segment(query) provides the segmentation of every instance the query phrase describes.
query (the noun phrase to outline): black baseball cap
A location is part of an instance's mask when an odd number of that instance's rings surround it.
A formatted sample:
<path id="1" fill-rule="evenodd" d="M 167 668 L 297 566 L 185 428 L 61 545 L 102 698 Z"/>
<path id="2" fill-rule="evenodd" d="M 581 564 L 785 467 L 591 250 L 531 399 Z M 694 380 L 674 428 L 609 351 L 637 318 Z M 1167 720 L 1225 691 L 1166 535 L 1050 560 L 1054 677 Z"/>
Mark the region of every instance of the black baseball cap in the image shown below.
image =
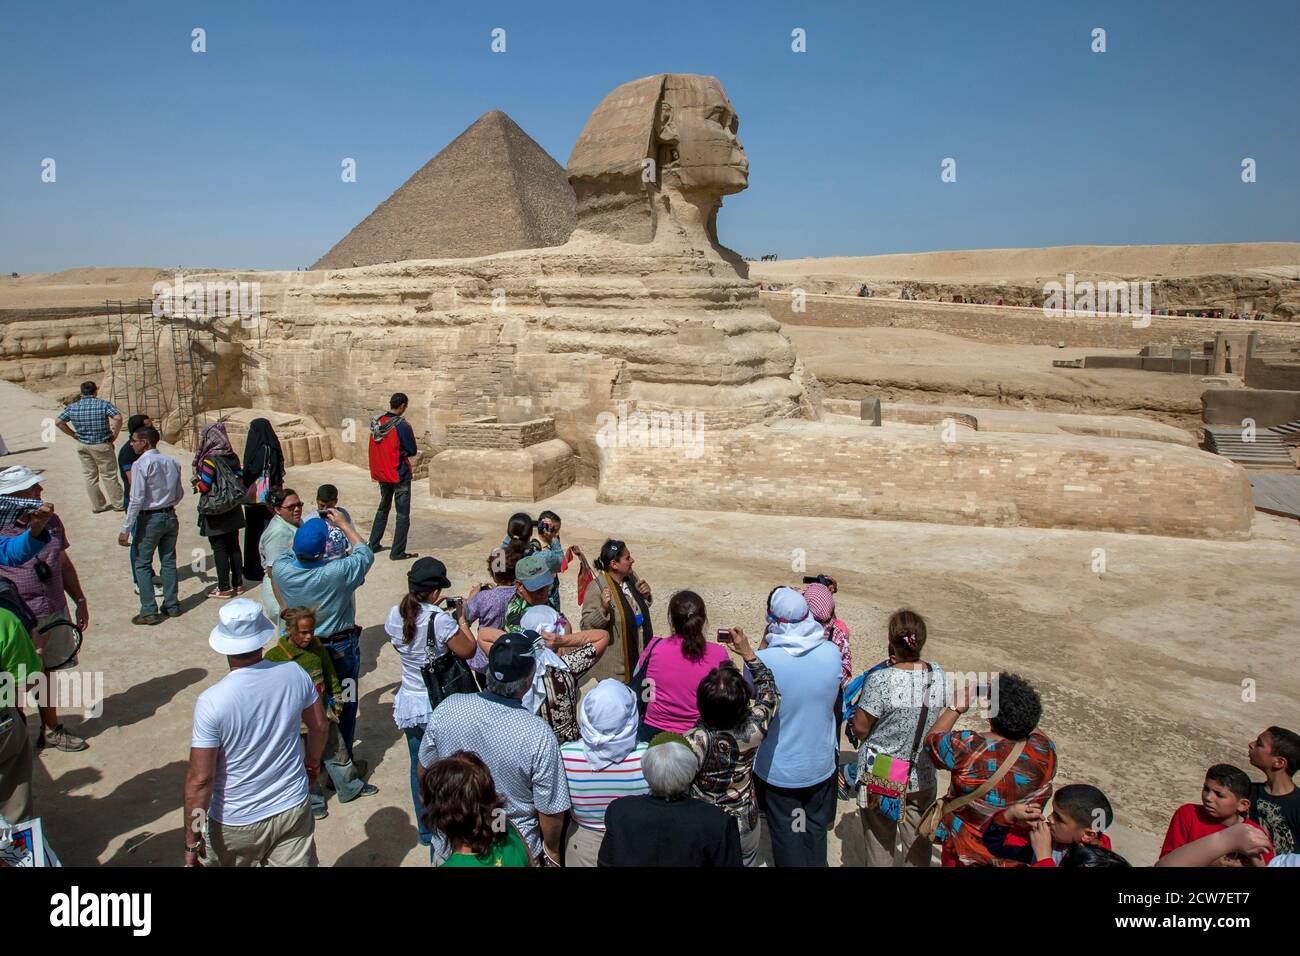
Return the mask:
<path id="1" fill-rule="evenodd" d="M 496 680 L 509 682 L 532 675 L 537 663 L 535 645 L 539 638 L 535 632 L 511 632 L 500 637 L 492 646 L 489 656 L 489 670 Z"/>
<path id="2" fill-rule="evenodd" d="M 415 561 L 408 572 L 408 587 L 415 592 L 423 592 L 439 590 L 450 586 L 450 582 L 446 575 L 446 568 L 443 562 L 431 557 L 422 557 Z"/>

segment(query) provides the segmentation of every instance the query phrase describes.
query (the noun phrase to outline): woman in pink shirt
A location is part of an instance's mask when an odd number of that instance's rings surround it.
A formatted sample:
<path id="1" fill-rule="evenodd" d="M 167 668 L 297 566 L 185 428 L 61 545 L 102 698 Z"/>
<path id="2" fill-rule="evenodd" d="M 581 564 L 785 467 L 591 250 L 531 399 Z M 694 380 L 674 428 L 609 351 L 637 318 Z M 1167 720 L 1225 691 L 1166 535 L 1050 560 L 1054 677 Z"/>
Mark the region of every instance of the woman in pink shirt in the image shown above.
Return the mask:
<path id="1" fill-rule="evenodd" d="M 638 672 L 645 665 L 649 702 L 638 735 L 638 741 L 647 742 L 662 731 L 683 734 L 698 723 L 697 690 L 702 680 L 718 665 L 728 660 L 727 650 L 718 644 L 708 642 L 706 635 L 707 617 L 704 602 L 697 593 L 679 590 L 669 601 L 669 620 L 673 633 L 667 637 L 656 638 L 648 644 L 636 666 Z"/>

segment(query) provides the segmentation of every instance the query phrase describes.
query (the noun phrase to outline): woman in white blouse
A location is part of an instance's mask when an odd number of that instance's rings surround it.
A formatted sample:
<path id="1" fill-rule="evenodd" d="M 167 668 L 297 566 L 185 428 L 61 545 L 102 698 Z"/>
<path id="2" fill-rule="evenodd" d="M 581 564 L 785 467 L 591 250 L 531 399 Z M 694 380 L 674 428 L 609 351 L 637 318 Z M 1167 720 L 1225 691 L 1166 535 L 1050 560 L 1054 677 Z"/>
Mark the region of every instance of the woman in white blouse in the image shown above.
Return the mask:
<path id="1" fill-rule="evenodd" d="M 415 561 L 408 573 L 408 592 L 399 604 L 389 611 L 384 630 L 401 658 L 402 680 L 394 701 L 394 721 L 406 735 L 410 757 L 410 780 L 420 843 L 428 847 L 432 835 L 426 830 L 417 774 L 419 748 L 432 711 L 422 673 L 423 666 L 429 659 L 450 652 L 469 662 L 471 669 L 483 671 L 488 659 L 475 640 L 464 617 L 464 601 L 456 610 L 456 618 L 436 605 L 443 589 L 450 586 L 444 563 L 426 556 Z"/>

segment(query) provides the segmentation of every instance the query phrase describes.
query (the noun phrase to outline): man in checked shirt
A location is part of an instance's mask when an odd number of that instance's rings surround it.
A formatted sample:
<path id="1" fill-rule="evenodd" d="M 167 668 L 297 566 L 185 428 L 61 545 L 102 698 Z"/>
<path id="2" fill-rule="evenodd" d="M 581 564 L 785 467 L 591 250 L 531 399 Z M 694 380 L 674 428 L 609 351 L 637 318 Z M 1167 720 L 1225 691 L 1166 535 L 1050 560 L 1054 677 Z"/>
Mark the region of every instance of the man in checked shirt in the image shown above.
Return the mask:
<path id="1" fill-rule="evenodd" d="M 111 403 L 97 397 L 97 385 L 89 380 L 80 385 L 81 398 L 65 408 L 56 421 L 56 427 L 79 441 L 78 452 L 93 512 L 98 513 L 110 510 L 122 511 L 123 492 L 118 472 L 114 443 L 123 423 L 122 413 Z"/>

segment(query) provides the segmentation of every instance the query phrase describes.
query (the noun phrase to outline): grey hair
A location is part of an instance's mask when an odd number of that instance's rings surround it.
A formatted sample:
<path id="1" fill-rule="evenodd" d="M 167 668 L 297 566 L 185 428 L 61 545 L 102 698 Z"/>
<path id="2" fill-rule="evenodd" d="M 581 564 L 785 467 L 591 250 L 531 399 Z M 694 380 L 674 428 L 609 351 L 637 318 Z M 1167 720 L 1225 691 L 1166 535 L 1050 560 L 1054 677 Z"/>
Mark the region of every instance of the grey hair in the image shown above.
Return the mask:
<path id="1" fill-rule="evenodd" d="M 488 692 L 507 699 L 516 700 L 521 700 L 532 684 L 533 674 L 511 681 L 505 681 L 497 680 L 489 670 L 486 675 L 486 688 Z"/>
<path id="2" fill-rule="evenodd" d="M 646 781 L 655 795 L 670 798 L 680 796 L 687 792 L 698 773 L 699 762 L 693 750 L 682 743 L 672 741 L 649 747 L 642 756 L 642 770 Z"/>

